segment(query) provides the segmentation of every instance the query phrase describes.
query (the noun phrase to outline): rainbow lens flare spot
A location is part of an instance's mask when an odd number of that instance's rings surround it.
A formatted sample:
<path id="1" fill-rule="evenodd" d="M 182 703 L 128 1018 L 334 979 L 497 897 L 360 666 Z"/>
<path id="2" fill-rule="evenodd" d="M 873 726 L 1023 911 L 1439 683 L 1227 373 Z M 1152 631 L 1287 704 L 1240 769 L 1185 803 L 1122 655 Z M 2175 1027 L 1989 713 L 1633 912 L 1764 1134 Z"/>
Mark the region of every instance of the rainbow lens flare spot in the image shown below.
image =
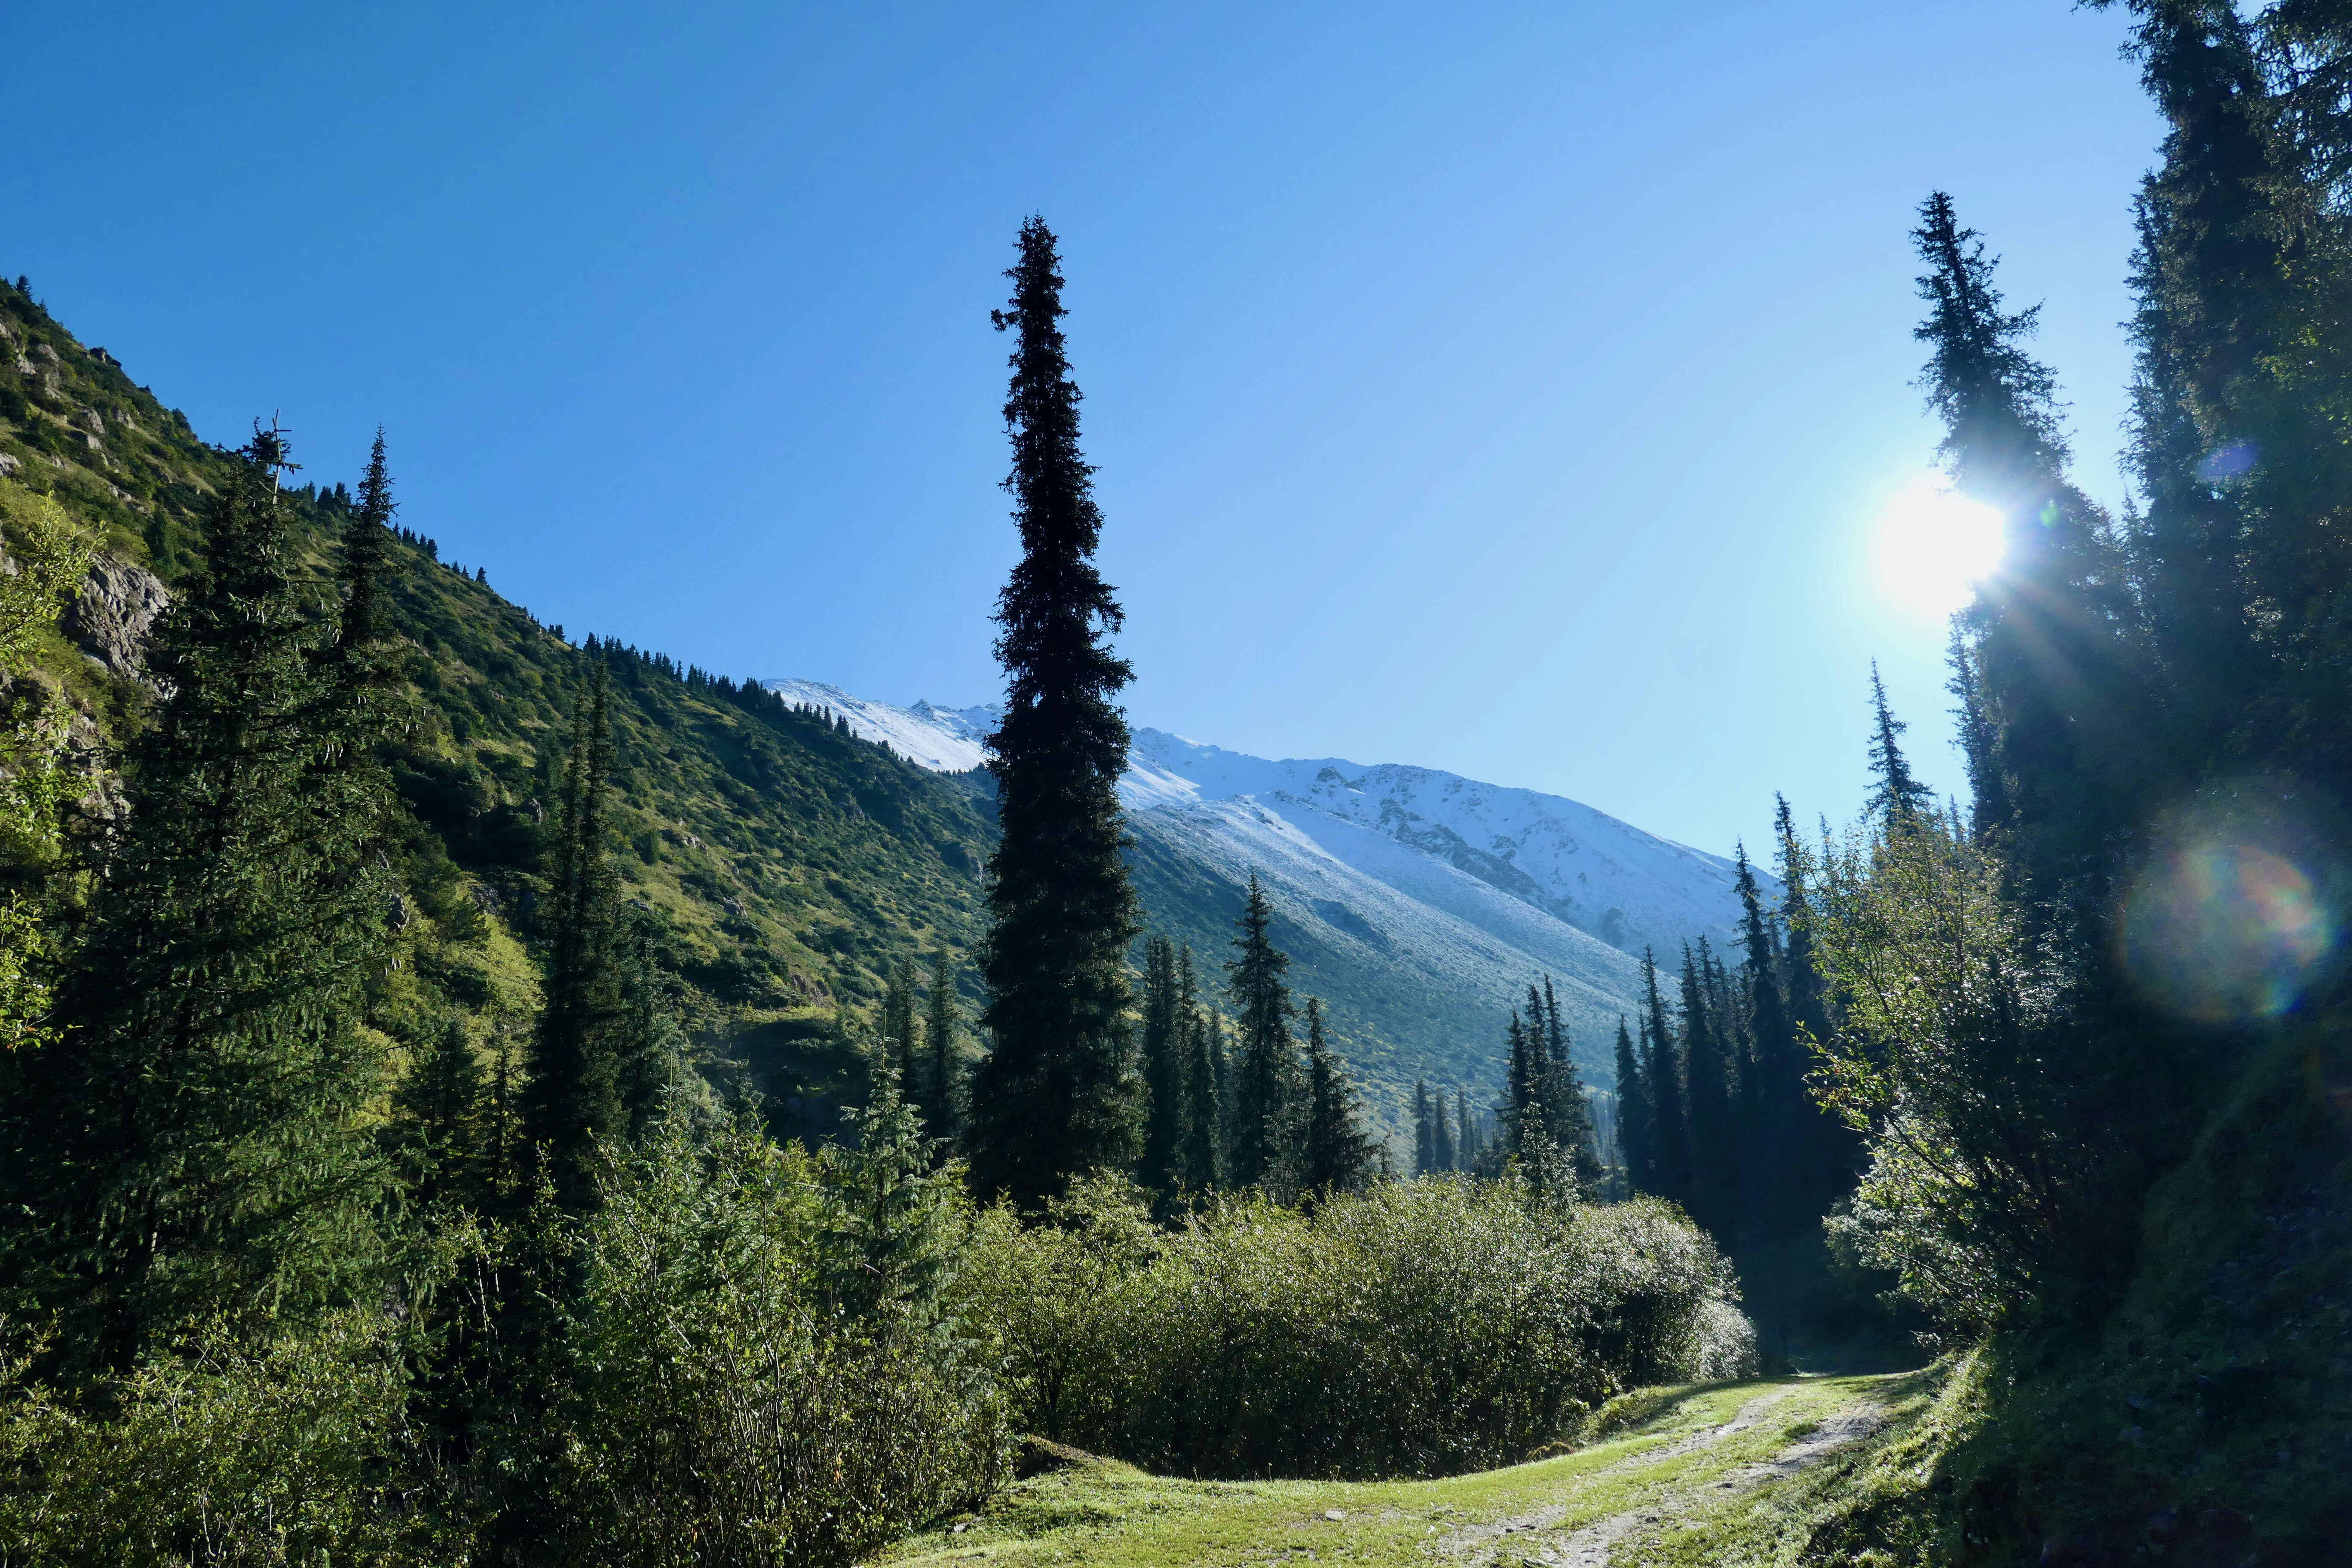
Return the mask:
<path id="1" fill-rule="evenodd" d="M 2291 1010 L 2337 955 L 2340 923 L 2312 877 L 2293 861 L 2266 849 L 2224 838 L 2207 838 L 2179 845 L 2154 860 L 2137 882 L 2125 905 L 2121 933 L 2125 963 L 2143 991 L 2163 1006 L 2202 1022 L 2225 1023 L 2274 1018 Z"/>

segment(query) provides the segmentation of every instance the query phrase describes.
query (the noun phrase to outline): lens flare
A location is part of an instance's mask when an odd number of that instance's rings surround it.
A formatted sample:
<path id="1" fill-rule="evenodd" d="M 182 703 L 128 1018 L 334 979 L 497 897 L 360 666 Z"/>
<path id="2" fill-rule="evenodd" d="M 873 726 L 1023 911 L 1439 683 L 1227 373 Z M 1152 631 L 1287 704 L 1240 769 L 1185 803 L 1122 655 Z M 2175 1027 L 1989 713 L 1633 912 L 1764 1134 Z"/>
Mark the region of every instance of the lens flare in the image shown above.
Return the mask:
<path id="1" fill-rule="evenodd" d="M 2006 543 L 2004 517 L 1997 509 L 1940 486 L 1933 476 L 1922 476 L 1895 499 L 1883 519 L 1877 536 L 1877 574 L 1882 589 L 1892 598 L 1927 615 L 1946 616 L 1968 603 L 1976 583 L 2000 567 Z"/>
<path id="2" fill-rule="evenodd" d="M 2121 928 L 2123 956 L 2127 968 L 2147 996 L 2176 1013 L 2209 1023 L 2253 1022 L 2287 1014 L 2336 960 L 2341 926 L 2319 879 L 2294 860 L 2224 829 L 2178 840 L 2147 867 L 2126 900 Z"/>

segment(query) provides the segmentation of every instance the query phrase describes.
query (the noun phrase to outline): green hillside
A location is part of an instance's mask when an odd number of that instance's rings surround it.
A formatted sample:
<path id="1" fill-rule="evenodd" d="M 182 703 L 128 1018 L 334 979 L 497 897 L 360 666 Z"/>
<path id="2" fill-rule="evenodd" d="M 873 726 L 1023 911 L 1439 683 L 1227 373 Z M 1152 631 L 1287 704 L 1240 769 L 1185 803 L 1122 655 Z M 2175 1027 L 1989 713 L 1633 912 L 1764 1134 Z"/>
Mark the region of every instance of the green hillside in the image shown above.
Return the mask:
<path id="1" fill-rule="evenodd" d="M 767 1095 L 781 1131 L 825 1131 L 855 1063 L 836 1037 L 835 1001 L 858 1008 L 877 999 L 890 964 L 945 949 L 967 961 L 979 929 L 981 871 L 994 835 L 986 774 L 935 774 L 755 689 L 605 643 L 614 657 L 622 868 L 646 914 L 683 1021 L 723 1077 L 738 1070 Z M 397 748 L 395 776 L 417 823 L 405 871 L 409 948 L 385 1016 L 394 1034 L 441 1009 L 466 1013 L 488 1052 L 514 1041 L 537 1004 L 522 948 L 531 941 L 546 821 L 584 638 L 572 639 L 444 560 L 420 529 L 396 543 L 399 624 L 411 643 L 416 720 Z M 49 495 L 89 529 L 112 560 L 173 584 L 192 565 L 200 513 L 230 461 L 101 348 L 85 347 L 26 294 L 0 284 L 0 507 Z M 1504 1002 L 1457 1016 L 1469 995 L 1415 991 L 1386 970 L 1349 962 L 1304 925 L 1286 920 L 1278 931 L 1302 990 L 1324 994 L 1378 1129 L 1401 1133 L 1415 1078 L 1480 1086 L 1495 1079 Z M 1129 856 L 1150 923 L 1192 943 L 1213 982 L 1243 898 L 1238 883 L 1148 837 Z M 138 682 L 60 637 L 44 673 L 71 698 L 101 743 L 119 741 L 147 703 Z M 325 579 L 347 502 L 334 480 L 317 478 L 292 497 Z M 976 980 L 967 962 L 961 984 L 976 1004 Z"/>
<path id="2" fill-rule="evenodd" d="M 970 784 L 924 772 L 758 690 L 630 650 L 613 649 L 621 868 L 684 1023 L 722 1074 L 746 1073 L 787 1127 L 832 1125 L 831 1098 L 855 1066 L 833 1029 L 836 1001 L 856 1006 L 877 995 L 890 964 L 940 949 L 965 959 L 979 926 L 980 875 L 992 827 Z M 547 822 L 583 647 L 441 560 L 432 541 L 405 531 L 394 550 L 398 624 L 410 643 L 415 713 L 392 761 L 415 824 L 404 866 L 400 965 L 383 999 L 382 1025 L 405 1045 L 429 1017 L 460 1012 L 487 1052 L 514 1049 L 535 1003 L 532 966 L 522 961 L 542 879 Z M 86 527 L 113 561 L 173 584 L 190 567 L 200 513 L 229 462 L 101 348 L 85 347 L 24 292 L 0 285 L 0 510 L 14 511 L 48 495 Z M 106 635 L 83 615 L 40 673 L 75 706 L 94 763 L 140 721 L 149 697 L 134 678 L 100 663 Z M 292 495 L 323 585 L 346 500 L 340 485 L 315 482 Z"/>

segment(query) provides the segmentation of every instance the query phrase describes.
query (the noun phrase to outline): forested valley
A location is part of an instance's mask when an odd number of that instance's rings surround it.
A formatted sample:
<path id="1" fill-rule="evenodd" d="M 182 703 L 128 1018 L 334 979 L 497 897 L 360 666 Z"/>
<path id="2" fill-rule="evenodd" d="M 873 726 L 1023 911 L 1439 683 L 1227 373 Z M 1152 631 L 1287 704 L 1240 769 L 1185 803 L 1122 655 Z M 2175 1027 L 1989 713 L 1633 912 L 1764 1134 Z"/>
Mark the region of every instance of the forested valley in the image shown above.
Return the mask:
<path id="1" fill-rule="evenodd" d="M 764 1564 L 1010 1554 L 1116 1526 L 1114 1561 L 1264 1561 L 1291 1546 L 1152 1546 L 1160 1514 L 1264 1501 L 1292 1529 L 1403 1519 L 1346 1550 L 1364 1561 L 1505 1562 L 1510 1532 L 1559 1527 L 1560 1508 L 1438 1533 L 1451 1504 L 1360 1489 L 1573 1466 L 1611 1441 L 1678 1456 L 1843 1373 L 1861 1401 L 1784 1430 L 1793 1454 L 1719 1483 L 1764 1500 L 1667 1553 L 1633 1505 L 1576 1539 L 1586 1562 L 2332 1563 L 2352 1535 L 2352 9 L 2139 0 L 2132 55 L 2170 130 L 2137 198 L 2129 501 L 2113 513 L 2076 486 L 2056 380 L 1953 199 L 1927 193 L 1916 219 L 1925 392 L 1952 489 L 2004 519 L 2006 555 L 1952 623 L 1948 671 L 1970 787 L 1945 799 L 1921 783 L 1875 670 L 1846 671 L 1874 792 L 1860 818 L 1834 826 L 1780 799 L 1766 879 L 1739 849 L 1740 942 L 1647 955 L 1608 1084 L 1582 1081 L 1550 976 L 1506 1017 L 1459 1019 L 1505 1066 L 1485 1090 L 1417 1087 L 1409 1150 L 1375 1136 L 1321 1000 L 1299 993 L 1255 879 L 1222 952 L 1146 929 L 1115 785 L 1127 761 L 1126 664 L 1065 338 L 1061 243 L 1040 217 L 1021 226 L 1004 309 L 1013 518 L 1022 548 L 992 622 L 1006 703 L 981 773 L 929 773 L 761 686 L 539 621 L 410 525 L 388 431 L 357 476 L 307 479 L 275 421 L 218 447 L 15 284 L 0 284 L 0 1564 L 374 1563 Z M 1725 1422 L 1667 1442 L 1675 1415 L 1756 1381 Z"/>

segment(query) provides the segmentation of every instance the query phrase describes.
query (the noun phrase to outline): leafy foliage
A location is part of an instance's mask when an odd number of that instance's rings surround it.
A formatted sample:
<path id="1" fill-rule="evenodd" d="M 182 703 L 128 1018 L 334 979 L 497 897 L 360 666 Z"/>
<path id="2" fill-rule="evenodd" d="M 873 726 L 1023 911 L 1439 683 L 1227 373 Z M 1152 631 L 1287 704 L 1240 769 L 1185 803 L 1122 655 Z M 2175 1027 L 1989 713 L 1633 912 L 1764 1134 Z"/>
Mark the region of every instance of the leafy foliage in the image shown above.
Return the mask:
<path id="1" fill-rule="evenodd" d="M 1227 1476 L 1437 1474 L 1510 1461 L 1561 1434 L 1589 1409 L 1633 1384 L 1739 1371 L 1744 1319 L 1723 1339 L 1730 1272 L 1703 1236 L 1661 1204 L 1585 1208 L 1536 1199 L 1522 1184 L 1422 1180 L 1329 1197 L 1307 1212 L 1253 1195 L 1222 1198 L 1171 1233 L 1155 1230 L 1143 1195 L 1110 1179 L 1085 1184 L 1049 1210 L 1047 1224 L 1024 1228 L 1003 1210 L 991 1212 L 960 1295 L 971 1320 L 995 1334 L 1024 1423 L 1050 1436 L 1177 1473 Z"/>
<path id="2" fill-rule="evenodd" d="M 777 1149 L 754 1126 L 733 1124 L 703 1149 L 673 1130 L 612 1177 L 579 1237 L 583 1289 L 565 1312 L 572 1368 L 553 1418 L 563 1435 L 547 1486 L 560 1522 L 559 1538 L 536 1543 L 535 1561 L 656 1564 L 848 1563 L 921 1520 L 983 1496 L 1005 1475 L 1010 1446 L 1004 1414 L 973 1342 L 937 1305 L 961 1216 L 959 1172 L 935 1177 L 896 1100 L 868 1121 L 864 1149 L 815 1161 L 796 1148 Z"/>

